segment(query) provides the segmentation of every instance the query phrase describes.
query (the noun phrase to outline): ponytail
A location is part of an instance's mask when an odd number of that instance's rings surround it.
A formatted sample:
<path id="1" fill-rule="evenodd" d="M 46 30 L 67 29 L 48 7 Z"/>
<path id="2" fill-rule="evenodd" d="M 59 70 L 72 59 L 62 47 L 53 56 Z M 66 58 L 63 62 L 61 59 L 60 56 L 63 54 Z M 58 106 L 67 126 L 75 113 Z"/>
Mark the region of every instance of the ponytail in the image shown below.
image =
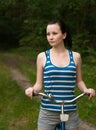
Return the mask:
<path id="1" fill-rule="evenodd" d="M 66 26 L 66 31 L 65 29 L 66 34 L 67 34 L 65 39 L 64 40 L 65 46 L 69 48 L 70 49 L 72 49 L 72 38 L 71 33 L 68 26 Z"/>

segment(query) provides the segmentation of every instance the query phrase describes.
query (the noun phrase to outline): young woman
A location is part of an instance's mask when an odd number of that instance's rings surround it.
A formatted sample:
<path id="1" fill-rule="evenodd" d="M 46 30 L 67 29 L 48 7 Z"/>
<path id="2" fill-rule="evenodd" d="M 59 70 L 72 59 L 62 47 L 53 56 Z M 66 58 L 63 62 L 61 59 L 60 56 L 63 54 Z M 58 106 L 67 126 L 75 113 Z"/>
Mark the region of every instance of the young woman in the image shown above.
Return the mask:
<path id="1" fill-rule="evenodd" d="M 95 90 L 91 88 L 87 88 L 85 84 L 82 79 L 81 66 L 81 59 L 80 54 L 71 50 L 67 49 L 67 48 L 72 46 L 71 39 L 67 28 L 65 24 L 62 20 L 53 20 L 49 22 L 46 29 L 46 33 L 47 39 L 51 47 L 52 48 L 46 51 L 47 52 L 42 52 L 38 55 L 37 60 L 37 76 L 35 85 L 32 87 L 30 87 L 25 90 L 25 94 L 29 97 L 32 98 L 34 94 L 38 93 L 42 90 L 42 86 L 44 86 L 44 92 L 48 94 L 52 94 L 56 100 L 68 100 L 73 99 L 75 95 L 74 92 L 74 87 L 77 86 L 81 91 L 90 95 L 89 98 L 92 98 L 95 94 Z M 40 113 L 39 112 L 38 125 L 38 130 L 54 130 L 56 126 L 56 125 L 60 123 L 60 119 L 59 117 L 61 109 L 60 105 L 58 104 L 53 103 L 44 97 L 41 102 Z M 69 119 L 66 123 L 66 130 L 78 130 L 79 128 L 79 120 L 76 102 L 72 102 L 74 103 L 67 104 L 65 105 L 64 110 L 65 112 L 69 114 Z M 67 45 L 68 47 L 65 46 Z"/>

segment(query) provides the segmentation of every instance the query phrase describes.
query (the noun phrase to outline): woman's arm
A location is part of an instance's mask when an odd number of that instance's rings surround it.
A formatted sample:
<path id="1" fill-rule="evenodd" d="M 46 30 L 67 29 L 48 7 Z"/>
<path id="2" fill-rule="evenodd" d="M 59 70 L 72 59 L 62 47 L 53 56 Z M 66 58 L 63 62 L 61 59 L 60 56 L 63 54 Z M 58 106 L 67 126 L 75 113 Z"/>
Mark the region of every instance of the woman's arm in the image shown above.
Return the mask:
<path id="1" fill-rule="evenodd" d="M 82 68 L 81 70 L 82 62 L 81 57 L 79 53 L 75 53 L 74 55 L 75 59 L 75 63 L 77 68 L 77 78 L 76 83 L 77 81 L 77 86 L 81 91 L 90 95 L 89 98 L 90 98 L 95 95 L 95 90 L 91 88 L 87 88 L 82 78 Z"/>
<path id="2" fill-rule="evenodd" d="M 37 57 L 37 61 L 36 64 L 37 68 L 36 79 L 36 81 L 33 87 L 30 87 L 25 90 L 25 93 L 28 97 L 32 98 L 33 94 L 35 94 L 41 91 L 42 90 L 43 82 L 43 70 L 45 63 L 45 59 L 46 61 L 45 57 L 45 53 L 44 52 L 40 53 Z"/>

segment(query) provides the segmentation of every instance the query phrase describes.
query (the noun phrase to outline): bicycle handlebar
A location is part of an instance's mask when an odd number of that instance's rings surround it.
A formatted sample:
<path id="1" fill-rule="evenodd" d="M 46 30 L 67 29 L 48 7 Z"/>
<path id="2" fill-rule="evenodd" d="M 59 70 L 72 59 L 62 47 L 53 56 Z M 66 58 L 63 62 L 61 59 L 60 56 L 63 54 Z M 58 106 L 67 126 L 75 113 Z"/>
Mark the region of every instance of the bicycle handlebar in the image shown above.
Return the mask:
<path id="1" fill-rule="evenodd" d="M 86 94 L 87 93 L 83 93 L 77 96 L 71 100 L 58 101 L 54 99 L 53 95 L 49 94 L 46 94 L 41 92 L 39 93 L 38 94 L 38 95 L 43 96 L 56 103 L 61 104 L 67 103 L 71 103 L 75 101 Z"/>

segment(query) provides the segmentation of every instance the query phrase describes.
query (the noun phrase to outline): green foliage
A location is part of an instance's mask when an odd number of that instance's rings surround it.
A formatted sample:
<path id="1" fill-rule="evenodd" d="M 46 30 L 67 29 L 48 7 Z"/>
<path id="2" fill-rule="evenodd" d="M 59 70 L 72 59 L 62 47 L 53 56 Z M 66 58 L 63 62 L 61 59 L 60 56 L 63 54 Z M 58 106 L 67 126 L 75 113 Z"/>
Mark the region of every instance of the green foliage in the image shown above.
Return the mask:
<path id="1" fill-rule="evenodd" d="M 73 40 L 72 38 L 73 42 L 73 50 L 74 50 L 81 53 L 82 55 L 82 56 L 86 57 L 87 60 L 90 55 L 90 57 L 94 56 L 95 58 L 96 54 L 94 46 L 95 47 L 95 45 L 93 45 L 92 41 L 90 39 L 90 34 L 87 32 L 83 33 L 85 32 L 78 34 L 73 36 Z"/>
<path id="2" fill-rule="evenodd" d="M 53 1 L 48 0 L 44 1 L 45 0 L 21 0 L 23 1 L 15 0 L 2 0 L 4 1 L 0 1 L 0 29 L 1 27 L 0 34 L 0 48 L 8 48 L 18 46 L 28 46 L 37 49 L 37 47 L 43 50 L 44 50 L 48 47 L 48 43 L 46 41 L 45 31 L 47 22 L 51 19 L 57 18 L 61 18 L 69 25 L 74 41 L 74 47 L 80 49 L 79 45 L 81 44 L 81 39 L 79 38 L 83 38 L 82 39 L 84 47 L 83 49 L 83 45 L 81 50 L 87 51 L 84 49 L 86 49 L 85 44 L 88 46 L 88 50 L 92 50 L 89 48 L 95 48 L 96 46 L 95 42 L 96 42 L 96 15 L 96 1 L 94 0 L 59 0 L 61 1 L 55 0 L 51 0 Z M 77 41 L 78 39 L 78 43 L 77 45 Z"/>
<path id="3" fill-rule="evenodd" d="M 95 1 L 91 1 L 83 0 L 84 1 L 78 0 L 79 1 L 75 0 L 76 1 L 71 0 L 63 1 L 65 0 L 56 1 L 53 0 L 50 5 L 50 1 L 48 0 L 45 2 L 42 0 L 38 0 L 32 5 L 31 3 L 28 7 L 28 16 L 26 20 L 25 21 L 24 27 L 26 27 L 27 28 L 23 28 L 25 33 L 21 39 L 20 42 L 21 45 L 28 45 L 33 47 L 31 48 L 41 47 L 42 49 L 47 48 L 47 46 L 45 36 L 43 32 L 45 32 L 44 29 L 46 28 L 46 24 L 48 20 L 55 18 L 59 18 L 57 17 L 64 19 L 66 23 L 70 26 L 73 38 L 74 38 L 74 47 L 80 49 L 80 46 L 82 45 L 82 47 L 80 51 L 82 50 L 85 51 L 86 47 L 85 48 L 86 44 L 88 47 L 88 51 L 92 49 L 89 48 L 94 48 L 95 44 L 95 35 L 94 35 L 96 32 L 95 26 L 96 27 L 94 23 L 96 23 L 96 18 L 94 17 L 96 13 L 95 9 L 96 5 L 96 3 Z M 81 41 L 82 39 L 83 43 L 83 44 L 81 44 Z M 77 39 L 78 41 L 79 44 L 77 44 Z M 26 33 L 26 29 L 30 31 L 27 31 Z M 79 35 L 79 40 L 78 38 Z M 83 51 L 82 53 L 84 54 Z M 75 34 L 75 38 L 74 36 Z M 54 3 L 55 2 L 55 5 Z M 91 26 L 92 25 L 94 26 Z M 94 31 L 91 31 L 92 30 Z"/>
<path id="4" fill-rule="evenodd" d="M 10 1 L 10 0 L 8 1 L 6 0 L 4 4 L 4 2 L 0 2 L 1 3 L 0 6 L 0 29 L 1 27 L 0 32 L 0 48 L 3 49 L 1 48 L 6 49 L 8 49 L 12 47 L 17 47 L 19 44 L 19 37 L 22 24 L 25 17 L 26 4 L 26 0 L 25 1 L 23 0 L 22 2 L 16 1 Z"/>

